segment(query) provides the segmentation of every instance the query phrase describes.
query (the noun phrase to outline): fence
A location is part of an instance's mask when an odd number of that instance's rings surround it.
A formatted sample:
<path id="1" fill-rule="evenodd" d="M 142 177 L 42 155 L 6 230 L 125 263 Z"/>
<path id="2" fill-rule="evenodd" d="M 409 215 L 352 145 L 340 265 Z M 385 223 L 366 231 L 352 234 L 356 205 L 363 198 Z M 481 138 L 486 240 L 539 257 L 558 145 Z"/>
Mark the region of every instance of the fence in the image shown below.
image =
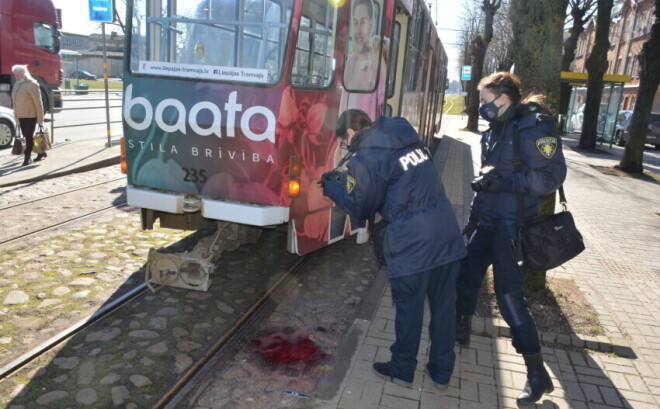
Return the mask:
<path id="1" fill-rule="evenodd" d="M 109 90 L 107 98 L 104 90 L 90 90 L 83 87 L 78 87 L 72 90 L 68 89 L 54 91 L 54 93 L 61 95 L 63 100 L 63 107 L 59 114 L 60 116 L 64 112 L 106 109 L 106 118 L 104 121 L 86 122 L 62 125 L 56 125 L 55 115 L 51 110 L 50 117 L 51 126 L 50 133 L 52 142 L 55 142 L 55 130 L 60 129 L 99 125 L 106 124 L 107 138 L 108 138 L 106 147 L 111 145 L 111 131 L 110 124 L 122 122 L 120 118 L 116 120 L 110 120 L 109 110 L 112 108 L 121 108 L 122 96 L 122 90 Z M 85 118 L 82 114 L 80 118 Z M 80 98 L 76 98 L 79 94 Z M 66 100 L 63 96 L 67 96 Z"/>

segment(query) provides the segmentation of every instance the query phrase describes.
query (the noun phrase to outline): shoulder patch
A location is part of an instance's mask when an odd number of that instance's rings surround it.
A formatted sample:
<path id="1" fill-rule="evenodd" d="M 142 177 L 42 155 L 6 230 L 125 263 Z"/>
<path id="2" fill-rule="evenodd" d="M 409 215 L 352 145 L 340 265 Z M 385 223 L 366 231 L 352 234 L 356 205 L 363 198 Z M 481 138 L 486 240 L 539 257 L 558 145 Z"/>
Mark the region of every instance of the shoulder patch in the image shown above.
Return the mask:
<path id="1" fill-rule="evenodd" d="M 547 136 L 536 140 L 536 146 L 539 151 L 542 155 L 548 159 L 552 158 L 556 152 L 558 145 L 558 141 L 556 137 Z"/>
<path id="2" fill-rule="evenodd" d="M 347 175 L 346 187 L 347 189 L 347 194 L 351 194 L 355 187 L 357 183 L 356 179 L 350 175 Z"/>

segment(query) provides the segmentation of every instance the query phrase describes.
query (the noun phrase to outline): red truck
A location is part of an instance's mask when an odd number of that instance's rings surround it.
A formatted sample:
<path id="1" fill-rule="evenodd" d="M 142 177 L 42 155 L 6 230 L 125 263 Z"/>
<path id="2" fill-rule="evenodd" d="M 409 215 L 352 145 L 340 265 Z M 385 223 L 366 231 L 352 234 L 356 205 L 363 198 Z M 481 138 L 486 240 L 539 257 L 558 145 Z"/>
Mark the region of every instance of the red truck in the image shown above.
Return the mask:
<path id="1" fill-rule="evenodd" d="M 58 16 L 55 8 L 51 0 L 0 0 L 0 105 L 11 108 L 11 88 L 15 80 L 11 72 L 11 67 L 16 64 L 27 64 L 30 72 L 40 86 L 44 105 L 46 111 L 58 112 L 62 107 L 61 94 L 52 92 L 58 89 L 63 79 L 63 62 L 60 53 L 60 37 Z"/>

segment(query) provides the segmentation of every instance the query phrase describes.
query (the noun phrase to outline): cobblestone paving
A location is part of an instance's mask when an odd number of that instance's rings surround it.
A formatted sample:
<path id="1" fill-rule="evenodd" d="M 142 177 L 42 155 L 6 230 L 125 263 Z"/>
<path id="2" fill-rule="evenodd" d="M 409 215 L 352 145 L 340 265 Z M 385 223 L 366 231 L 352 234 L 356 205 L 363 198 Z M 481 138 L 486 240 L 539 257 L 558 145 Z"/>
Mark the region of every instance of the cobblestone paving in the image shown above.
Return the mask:
<path id="1" fill-rule="evenodd" d="M 246 245 L 234 251 L 225 253 L 218 263 L 218 269 L 212 277 L 213 284 L 207 293 L 170 288 L 165 288 L 155 293 L 147 292 L 133 302 L 75 336 L 62 347 L 48 353 L 38 361 L 0 385 L 0 398 L 10 409 L 95 407 L 106 408 L 119 406 L 127 408 L 151 408 L 168 389 L 241 317 L 278 277 L 289 269 L 300 258 L 285 251 L 286 234 L 273 230 L 265 233 L 257 245 Z"/>

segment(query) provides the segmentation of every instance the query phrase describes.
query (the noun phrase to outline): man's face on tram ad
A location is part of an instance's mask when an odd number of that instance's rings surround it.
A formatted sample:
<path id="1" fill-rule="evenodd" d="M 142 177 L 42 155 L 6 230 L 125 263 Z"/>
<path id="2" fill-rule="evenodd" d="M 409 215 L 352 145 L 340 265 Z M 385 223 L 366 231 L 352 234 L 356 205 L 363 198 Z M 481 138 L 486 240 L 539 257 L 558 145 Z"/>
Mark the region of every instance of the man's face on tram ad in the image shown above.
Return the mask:
<path id="1" fill-rule="evenodd" d="M 373 16 L 369 13 L 369 9 L 366 4 L 362 3 L 353 8 L 352 19 L 352 32 L 355 50 L 360 53 L 368 52 L 371 36 L 373 24 Z"/>

